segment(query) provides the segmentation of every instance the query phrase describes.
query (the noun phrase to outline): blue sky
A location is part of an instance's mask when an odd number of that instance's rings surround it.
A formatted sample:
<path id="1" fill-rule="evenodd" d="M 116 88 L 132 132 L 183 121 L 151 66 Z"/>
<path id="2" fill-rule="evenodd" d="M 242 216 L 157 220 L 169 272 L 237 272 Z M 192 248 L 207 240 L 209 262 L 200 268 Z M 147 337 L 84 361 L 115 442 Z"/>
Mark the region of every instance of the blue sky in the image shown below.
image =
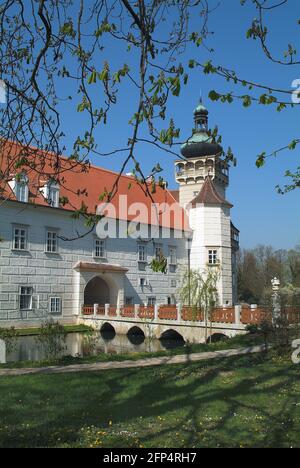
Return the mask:
<path id="1" fill-rule="evenodd" d="M 299 189 L 284 196 L 276 194 L 275 185 L 285 183 L 283 175 L 286 169 L 295 169 L 299 162 L 299 150 L 284 153 L 276 159 L 270 160 L 264 168 L 258 170 L 255 165 L 256 156 L 263 151 L 269 152 L 286 145 L 293 139 L 299 137 L 299 107 L 278 113 L 272 108 L 256 105 L 246 110 L 239 102 L 230 105 L 210 102 L 207 97 L 211 88 L 221 92 L 234 91 L 244 93 L 245 89 L 240 90 L 225 82 L 221 78 L 211 75 L 207 76 L 198 70 L 194 70 L 188 84 L 183 90 L 179 98 L 171 98 L 168 115 L 174 117 L 177 126 L 181 128 L 181 138 L 184 139 L 190 136 L 193 125 L 193 110 L 199 99 L 201 89 L 204 101 L 210 112 L 210 127 L 218 126 L 223 138 L 223 147 L 231 146 L 238 160 L 238 167 L 231 169 L 231 178 L 227 198 L 235 205 L 232 214 L 233 221 L 241 231 L 241 247 L 253 247 L 259 244 L 272 245 L 276 248 L 291 248 L 300 242 Z M 208 41 L 208 45 L 216 51 L 211 54 L 202 48 L 193 52 L 189 49 L 182 57 L 182 63 L 187 64 L 190 58 L 195 58 L 203 63 L 210 59 L 215 63 L 233 69 L 243 78 L 269 85 L 290 89 L 292 81 L 300 77 L 300 67 L 285 67 L 273 64 L 266 59 L 257 42 L 246 39 L 246 32 L 257 13 L 249 1 L 244 7 L 240 7 L 240 0 L 221 0 L 218 8 L 211 13 L 209 24 L 211 30 L 215 32 Z M 106 127 L 97 130 L 96 137 L 100 150 L 104 152 L 127 145 L 127 141 L 130 134 L 128 122 L 136 108 L 136 96 L 126 82 L 118 95 L 118 104 L 112 113 Z M 299 0 L 289 0 L 288 5 L 272 13 L 270 45 L 281 57 L 289 42 L 298 45 L 300 10 Z M 176 188 L 174 177 L 174 157 L 147 145 L 140 145 L 137 155 L 143 166 L 145 172 L 150 171 L 158 161 L 164 169 L 164 177 L 168 180 L 170 188 Z M 63 127 L 66 137 L 67 155 L 71 150 L 73 141 L 84 129 L 84 116 L 76 113 L 78 102 L 76 98 L 71 102 L 65 102 L 61 108 Z M 137 65 L 135 54 L 126 52 L 117 45 L 110 42 L 99 59 L 99 69 L 106 58 L 116 68 L 126 62 L 133 68 Z M 119 170 L 124 155 L 105 157 L 92 157 L 92 163 L 114 170 Z M 100 88 L 95 88 L 95 99 L 103 100 Z M 68 95 L 73 91 L 61 88 L 62 94 Z M 198 18 L 193 17 L 193 28 L 197 27 Z M 99 181 L 99 193 L 101 193 L 101 181 Z"/>

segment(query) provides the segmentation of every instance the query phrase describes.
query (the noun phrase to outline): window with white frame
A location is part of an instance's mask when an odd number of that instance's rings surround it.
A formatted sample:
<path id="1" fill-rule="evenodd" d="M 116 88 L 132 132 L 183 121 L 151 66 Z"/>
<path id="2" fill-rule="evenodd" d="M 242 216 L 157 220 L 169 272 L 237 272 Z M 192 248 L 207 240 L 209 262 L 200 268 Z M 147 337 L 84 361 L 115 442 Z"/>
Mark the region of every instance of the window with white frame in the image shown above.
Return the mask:
<path id="1" fill-rule="evenodd" d="M 142 288 L 147 285 L 147 281 L 146 278 L 142 277 L 140 278 L 139 279 L 139 284 L 141 288 L 142 286 Z"/>
<path id="2" fill-rule="evenodd" d="M 50 206 L 55 207 L 57 208 L 59 205 L 59 188 L 55 186 L 51 186 L 49 187 L 48 198 L 48 202 Z"/>
<path id="3" fill-rule="evenodd" d="M 57 232 L 48 230 L 46 233 L 46 252 L 49 253 L 57 253 L 58 251 L 58 239 Z"/>
<path id="4" fill-rule="evenodd" d="M 17 179 L 19 180 L 15 180 L 15 185 L 14 192 L 16 197 L 18 201 L 26 203 L 28 202 L 29 191 L 28 186 L 28 180 L 27 176 L 23 174 Z"/>
<path id="5" fill-rule="evenodd" d="M 97 258 L 105 258 L 106 256 L 106 247 L 105 240 L 97 239 L 95 239 L 94 246 L 94 257 Z"/>
<path id="6" fill-rule="evenodd" d="M 208 249 L 208 261 L 209 265 L 215 265 L 219 263 L 218 256 L 218 250 L 214 249 L 210 249 L 209 251 Z"/>
<path id="7" fill-rule="evenodd" d="M 155 306 L 156 304 L 156 297 L 148 297 L 148 306 Z"/>
<path id="8" fill-rule="evenodd" d="M 177 251 L 176 247 L 171 247 L 173 246 L 169 247 L 169 257 L 170 265 L 177 265 Z"/>
<path id="9" fill-rule="evenodd" d="M 27 248 L 27 228 L 25 227 L 14 227 L 13 232 L 13 249 L 16 250 L 25 251 Z"/>
<path id="10" fill-rule="evenodd" d="M 24 311 L 28 310 L 32 310 L 33 306 L 33 287 L 21 286 L 19 296 L 19 306 L 20 310 Z"/>
<path id="11" fill-rule="evenodd" d="M 144 244 L 138 244 L 138 261 L 141 262 L 146 262 L 147 260 L 146 249 L 146 245 Z"/>
<path id="12" fill-rule="evenodd" d="M 62 310 L 61 304 L 62 304 L 61 298 L 59 297 L 51 297 L 50 300 L 50 313 L 56 315 L 57 315 L 61 314 Z"/>
<path id="13" fill-rule="evenodd" d="M 155 258 L 158 260 L 160 260 L 162 255 L 163 255 L 163 246 L 160 244 L 155 244 Z"/>
<path id="14" fill-rule="evenodd" d="M 173 279 L 171 281 L 171 286 L 172 288 L 176 288 L 177 286 L 177 280 Z"/>

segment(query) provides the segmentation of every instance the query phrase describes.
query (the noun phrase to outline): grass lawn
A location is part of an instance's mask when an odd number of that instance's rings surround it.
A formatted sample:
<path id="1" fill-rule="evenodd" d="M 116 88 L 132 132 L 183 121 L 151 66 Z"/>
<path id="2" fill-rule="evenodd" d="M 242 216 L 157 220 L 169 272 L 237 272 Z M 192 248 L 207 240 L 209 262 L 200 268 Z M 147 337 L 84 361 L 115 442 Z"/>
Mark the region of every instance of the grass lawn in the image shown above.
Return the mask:
<path id="1" fill-rule="evenodd" d="M 115 370 L 89 374 L 81 373 L 69 375 L 43 375 L 0 378 L 0 447 L 140 447 L 252 447 L 300 447 L 300 366 L 293 365 L 290 360 L 261 354 L 185 365 L 140 369 Z"/>

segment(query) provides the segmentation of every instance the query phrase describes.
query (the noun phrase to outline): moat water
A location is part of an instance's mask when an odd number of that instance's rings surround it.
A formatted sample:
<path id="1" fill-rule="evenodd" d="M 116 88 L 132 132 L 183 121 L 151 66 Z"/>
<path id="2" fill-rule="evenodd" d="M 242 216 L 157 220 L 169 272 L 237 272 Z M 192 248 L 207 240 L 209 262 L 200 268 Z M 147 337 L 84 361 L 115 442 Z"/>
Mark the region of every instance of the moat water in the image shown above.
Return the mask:
<path id="1" fill-rule="evenodd" d="M 65 356 L 82 357 L 103 354 L 118 354 L 127 353 L 154 352 L 184 346 L 184 342 L 177 339 L 161 340 L 145 338 L 143 335 L 135 335 L 131 336 L 123 335 L 116 335 L 110 332 L 96 332 L 92 333 L 71 333 L 67 335 L 67 339 L 65 345 L 65 351 L 61 354 Z M 0 362 L 39 361 L 45 359 L 45 353 L 42 347 L 38 344 L 35 336 L 25 336 L 17 339 L 13 350 L 4 356 L 0 356 Z"/>

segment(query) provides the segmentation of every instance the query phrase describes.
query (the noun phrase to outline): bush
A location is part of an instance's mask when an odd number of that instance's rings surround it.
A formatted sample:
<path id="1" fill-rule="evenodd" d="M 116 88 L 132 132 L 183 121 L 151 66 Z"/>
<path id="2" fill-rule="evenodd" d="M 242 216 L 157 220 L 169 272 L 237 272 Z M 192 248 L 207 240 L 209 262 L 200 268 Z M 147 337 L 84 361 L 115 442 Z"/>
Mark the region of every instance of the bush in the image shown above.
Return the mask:
<path id="1" fill-rule="evenodd" d="M 36 336 L 36 341 L 39 346 L 41 346 L 45 354 L 45 359 L 57 359 L 61 357 L 64 351 L 66 351 L 66 344 L 67 332 L 64 327 L 57 322 L 54 322 L 52 319 L 43 323 L 40 330 L 40 335 Z"/>
<path id="2" fill-rule="evenodd" d="M 9 328 L 0 328 L 0 339 L 4 341 L 6 346 L 6 349 L 7 353 L 8 353 L 12 352 L 15 348 L 18 335 L 16 329 L 13 327 Z"/>

